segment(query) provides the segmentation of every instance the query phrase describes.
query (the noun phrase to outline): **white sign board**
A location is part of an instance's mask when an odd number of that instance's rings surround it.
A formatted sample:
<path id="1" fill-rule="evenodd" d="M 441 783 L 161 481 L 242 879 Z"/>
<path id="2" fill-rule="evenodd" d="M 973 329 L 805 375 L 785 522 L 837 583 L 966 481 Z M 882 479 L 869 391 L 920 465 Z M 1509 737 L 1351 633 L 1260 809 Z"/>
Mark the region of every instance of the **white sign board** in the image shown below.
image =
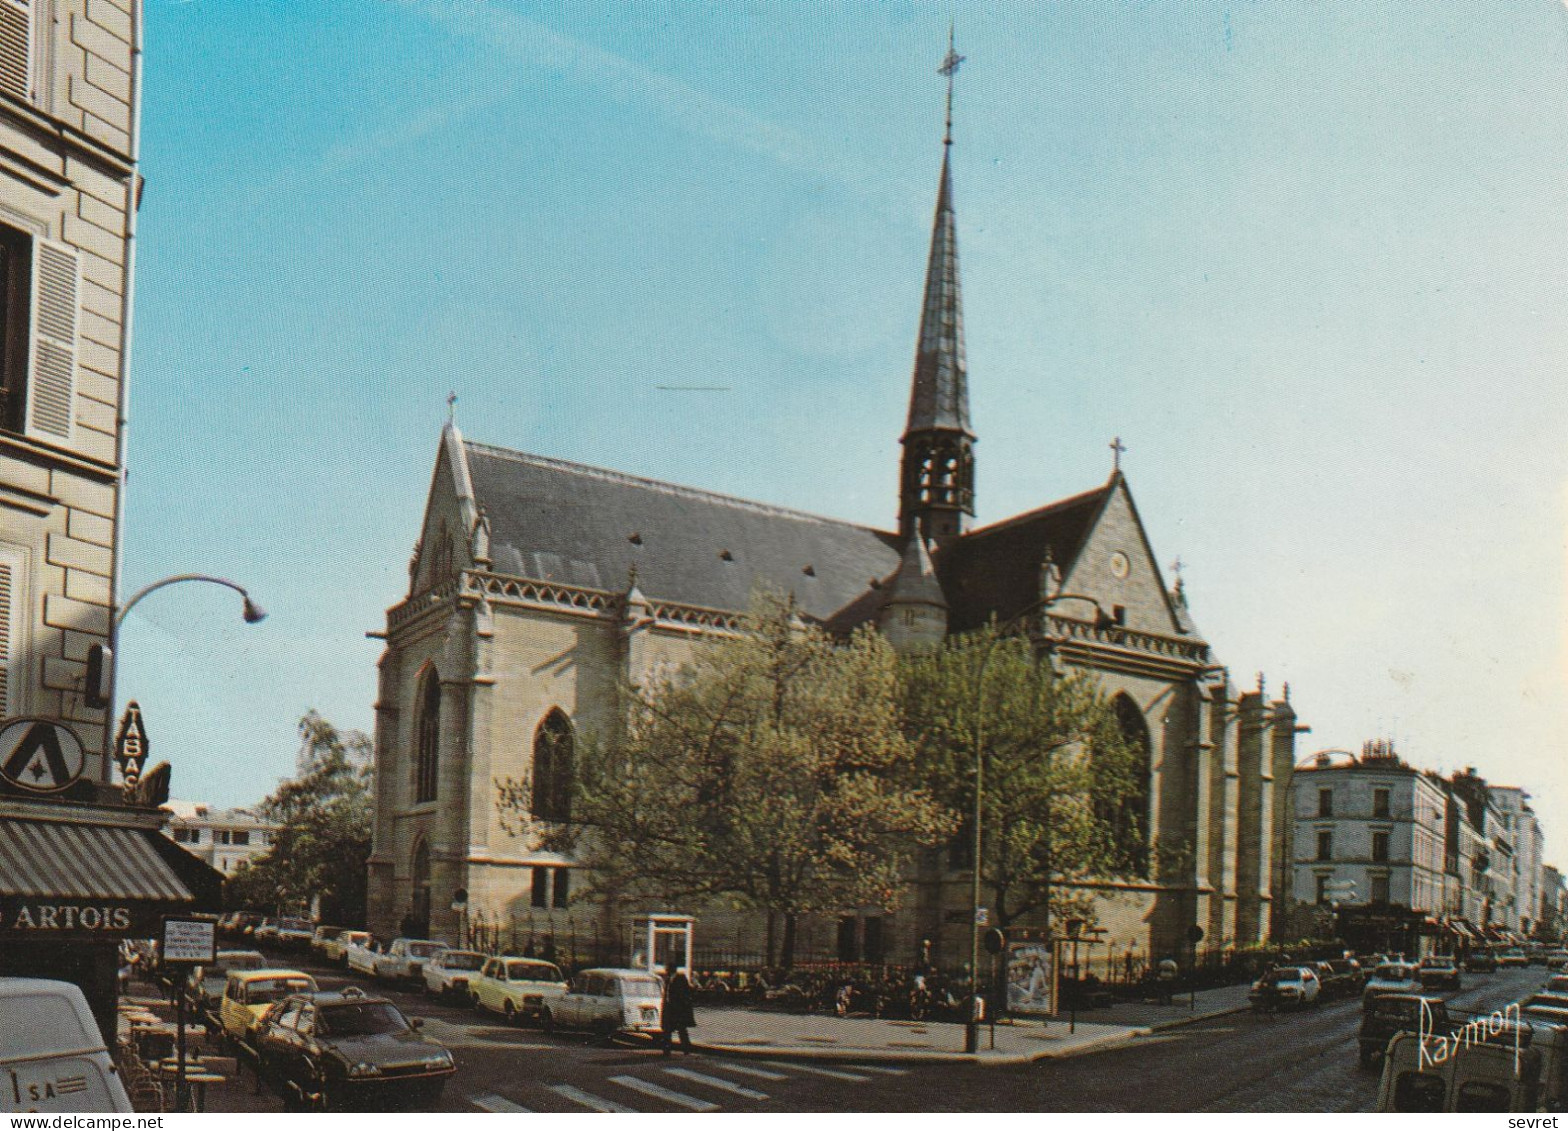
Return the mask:
<path id="1" fill-rule="evenodd" d="M 179 963 L 210 964 L 215 961 L 215 922 L 209 920 L 179 919 L 164 919 L 162 945 L 162 955 L 164 963 Z"/>

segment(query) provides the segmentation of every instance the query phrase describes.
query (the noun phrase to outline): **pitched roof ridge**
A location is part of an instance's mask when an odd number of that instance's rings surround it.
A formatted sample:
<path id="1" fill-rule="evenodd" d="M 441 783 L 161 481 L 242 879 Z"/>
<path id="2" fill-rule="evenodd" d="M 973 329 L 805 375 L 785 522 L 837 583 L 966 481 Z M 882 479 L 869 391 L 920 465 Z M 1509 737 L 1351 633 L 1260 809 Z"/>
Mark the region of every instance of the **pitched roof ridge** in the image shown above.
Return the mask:
<path id="1" fill-rule="evenodd" d="M 1023 513 L 969 531 L 960 541 L 966 541 L 1024 523 L 1073 506 L 1083 504 L 1109 492 L 1115 484 L 1107 483 L 1100 486 Z"/>
<path id="2" fill-rule="evenodd" d="M 895 532 L 881 530 L 867 525 L 740 497 L 650 478 L 553 457 L 542 456 L 465 439 L 463 443 L 468 449 L 515 462 L 561 470 L 610 482 L 654 490 L 673 496 L 717 503 L 769 516 L 790 518 L 849 528 L 893 537 Z"/>

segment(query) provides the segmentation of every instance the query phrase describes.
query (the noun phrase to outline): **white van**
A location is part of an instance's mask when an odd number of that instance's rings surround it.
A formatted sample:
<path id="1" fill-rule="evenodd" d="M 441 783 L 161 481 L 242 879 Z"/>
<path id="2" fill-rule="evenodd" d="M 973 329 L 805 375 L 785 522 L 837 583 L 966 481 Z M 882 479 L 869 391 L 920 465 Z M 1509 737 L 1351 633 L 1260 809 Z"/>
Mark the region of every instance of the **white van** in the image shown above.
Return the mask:
<path id="1" fill-rule="evenodd" d="M 129 1113 L 134 1111 L 80 988 L 67 982 L 26 978 L 0 977 L 0 1112 Z"/>
<path id="2" fill-rule="evenodd" d="M 644 970 L 619 968 L 602 968 L 583 971 L 570 980 L 566 993 L 541 1009 L 540 1021 L 547 1030 L 557 1027 L 591 1030 L 606 1035 L 622 1032 L 657 1033 L 660 1029 L 663 985 L 659 978 Z"/>

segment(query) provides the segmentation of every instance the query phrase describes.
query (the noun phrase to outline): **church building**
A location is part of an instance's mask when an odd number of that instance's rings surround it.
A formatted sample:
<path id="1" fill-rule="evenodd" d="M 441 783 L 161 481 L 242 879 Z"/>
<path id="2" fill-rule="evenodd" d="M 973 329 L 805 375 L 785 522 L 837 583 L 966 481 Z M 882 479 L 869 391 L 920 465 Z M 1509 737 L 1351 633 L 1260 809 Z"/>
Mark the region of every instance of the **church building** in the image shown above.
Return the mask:
<path id="1" fill-rule="evenodd" d="M 802 615 L 836 633 L 874 622 L 898 648 L 926 645 L 995 620 L 1027 630 L 1043 662 L 1094 674 L 1147 763 L 1143 792 L 1132 801 L 1144 814 L 1146 874 L 1087 886 L 1112 954 L 1185 954 L 1198 926 L 1208 950 L 1267 939 L 1274 891 L 1291 861 L 1285 780 L 1294 762 L 1295 716 L 1286 698 L 1235 689 L 1189 613 L 1180 580 L 1167 587 L 1119 463 L 1106 483 L 1014 517 L 976 528 L 976 461 L 965 354 L 948 125 L 902 453 L 897 523 L 873 527 L 466 440 L 451 422 L 442 433 L 407 596 L 388 611 L 376 717 L 377 804 L 369 880 L 371 930 L 388 937 L 405 928 L 452 941 L 473 924 L 526 924 L 562 950 L 625 932 L 573 898 L 582 885 L 573 859 L 544 849 L 552 824 L 568 818 L 574 743 L 609 722 L 618 686 L 737 629 L 759 583 L 792 595 Z M 966 961 L 971 917 L 967 858 L 930 853 L 897 908 L 853 907 L 801 927 L 799 958 L 908 962 L 923 954 L 951 969 Z M 762 917 L 684 908 L 698 914 L 697 941 L 740 954 L 762 951 Z M 532 821 L 501 821 L 497 781 L 526 782 Z"/>

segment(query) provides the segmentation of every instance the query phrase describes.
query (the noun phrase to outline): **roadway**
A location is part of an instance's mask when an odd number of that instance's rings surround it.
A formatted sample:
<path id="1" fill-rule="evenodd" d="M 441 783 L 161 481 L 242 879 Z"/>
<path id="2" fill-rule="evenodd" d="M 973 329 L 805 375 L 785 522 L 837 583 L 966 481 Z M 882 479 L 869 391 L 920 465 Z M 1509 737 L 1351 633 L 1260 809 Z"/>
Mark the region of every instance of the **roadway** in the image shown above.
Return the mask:
<path id="1" fill-rule="evenodd" d="M 506 1026 L 499 1018 L 407 990 L 377 986 L 408 1015 L 426 1018 L 425 1031 L 451 1048 L 458 1066 L 437 1108 L 444 1111 L 573 1112 L 586 1111 L 1064 1111 L 1162 1111 L 1353 1112 L 1374 1110 L 1379 1075 L 1357 1066 L 1357 1039 L 1362 1011 L 1356 998 L 1281 1015 L 1233 1014 L 1139 1038 L 1124 1046 L 1078 1057 L 1012 1066 L 819 1061 L 706 1055 L 664 1057 L 653 1045 L 632 1038 L 612 1042 Z M 1445 995 L 1454 1010 L 1494 1010 L 1537 989 L 1548 975 L 1542 966 L 1466 975 L 1463 991 Z M 313 973 L 324 990 L 369 980 L 293 955 L 278 960 Z"/>

